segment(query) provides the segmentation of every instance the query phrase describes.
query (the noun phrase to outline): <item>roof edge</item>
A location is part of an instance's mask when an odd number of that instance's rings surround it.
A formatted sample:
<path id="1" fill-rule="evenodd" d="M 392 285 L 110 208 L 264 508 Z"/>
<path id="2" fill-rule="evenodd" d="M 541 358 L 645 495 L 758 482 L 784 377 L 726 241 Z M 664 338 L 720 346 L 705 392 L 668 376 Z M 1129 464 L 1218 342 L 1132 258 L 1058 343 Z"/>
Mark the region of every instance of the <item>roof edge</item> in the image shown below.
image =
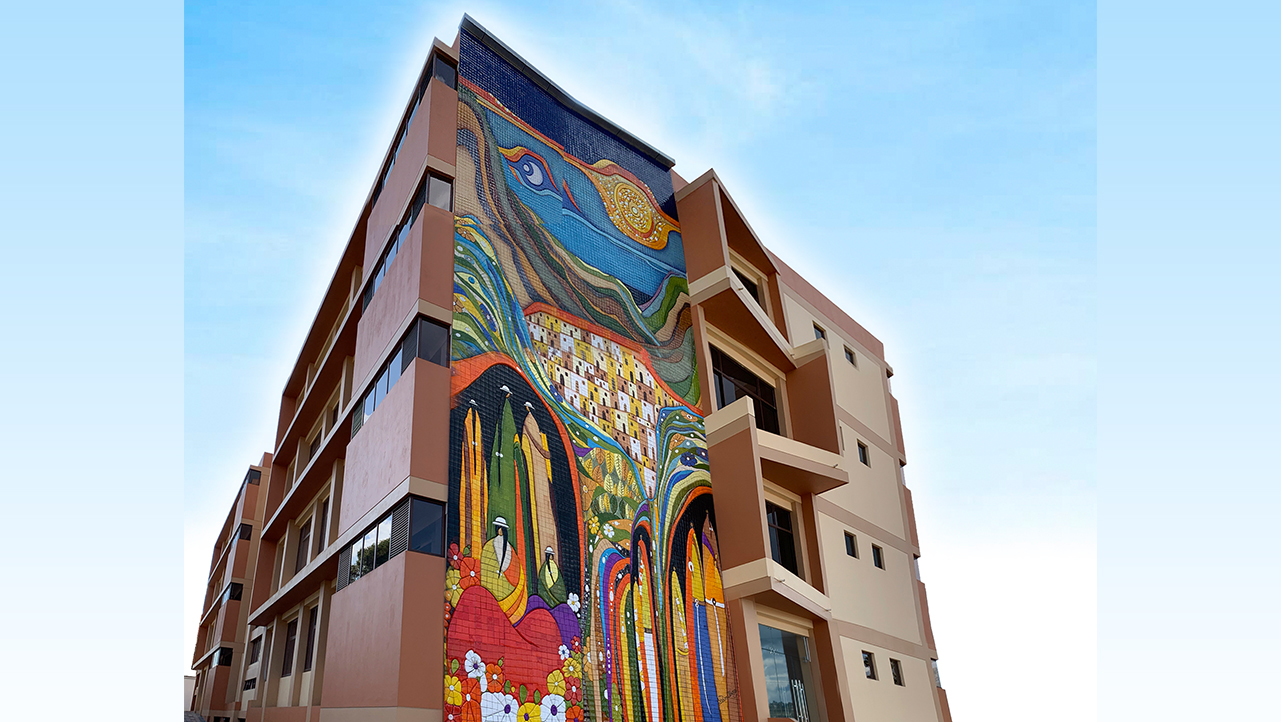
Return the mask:
<path id="1" fill-rule="evenodd" d="M 617 137 L 638 152 L 662 166 L 664 170 L 669 170 L 676 164 L 673 159 L 574 98 L 467 14 L 464 14 L 459 29 L 467 32 L 518 70 L 555 99 Z"/>

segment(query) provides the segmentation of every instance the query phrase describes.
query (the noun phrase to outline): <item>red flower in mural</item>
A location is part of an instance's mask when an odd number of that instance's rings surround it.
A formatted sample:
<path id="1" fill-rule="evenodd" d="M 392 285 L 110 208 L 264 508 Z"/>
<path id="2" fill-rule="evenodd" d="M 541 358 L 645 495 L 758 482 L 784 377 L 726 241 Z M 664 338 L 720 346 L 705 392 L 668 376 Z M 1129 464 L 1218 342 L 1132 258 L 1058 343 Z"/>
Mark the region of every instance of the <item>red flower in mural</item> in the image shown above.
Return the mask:
<path id="1" fill-rule="evenodd" d="M 462 695 L 463 701 L 462 706 L 465 713 L 468 705 L 473 703 L 479 705 L 482 696 L 483 690 L 481 686 L 481 681 L 477 678 L 467 677 L 462 682 Z"/>
<path id="2" fill-rule="evenodd" d="M 462 722 L 482 722 L 482 712 L 478 695 L 475 701 L 466 703 L 462 707 L 461 718 Z"/>
<path id="3" fill-rule="evenodd" d="M 581 652 L 581 641 L 579 636 L 573 636 L 571 642 L 572 652 Z"/>
<path id="4" fill-rule="evenodd" d="M 443 713 L 443 722 L 461 722 L 461 707 L 456 705 L 447 705 L 444 706 Z"/>
<path id="5" fill-rule="evenodd" d="M 479 583 L 481 571 L 479 561 L 471 557 L 466 557 L 460 563 L 459 568 L 460 576 L 459 585 L 462 589 L 466 589 Z"/>
<path id="6" fill-rule="evenodd" d="M 565 680 L 565 690 L 564 698 L 570 702 L 580 702 L 582 698 L 582 683 L 581 678 L 575 677 L 567 677 Z"/>
<path id="7" fill-rule="evenodd" d="M 583 722 L 583 712 L 580 706 L 569 706 L 565 711 L 565 718 L 566 722 Z"/>
<path id="8" fill-rule="evenodd" d="M 449 564 L 455 569 L 459 568 L 462 558 L 460 550 L 457 543 L 452 543 L 449 547 L 447 557 Z"/>

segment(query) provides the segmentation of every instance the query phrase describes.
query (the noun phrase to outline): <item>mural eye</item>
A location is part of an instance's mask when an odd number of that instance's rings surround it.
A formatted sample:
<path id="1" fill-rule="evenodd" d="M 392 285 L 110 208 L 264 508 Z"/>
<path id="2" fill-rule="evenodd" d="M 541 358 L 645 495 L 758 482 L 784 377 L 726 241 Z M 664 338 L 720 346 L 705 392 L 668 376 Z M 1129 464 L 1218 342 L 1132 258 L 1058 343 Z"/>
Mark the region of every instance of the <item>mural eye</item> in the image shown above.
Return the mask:
<path id="1" fill-rule="evenodd" d="M 540 167 L 535 163 L 527 159 L 521 165 L 521 169 L 527 182 L 533 186 L 538 186 L 543 185 L 544 175 Z"/>

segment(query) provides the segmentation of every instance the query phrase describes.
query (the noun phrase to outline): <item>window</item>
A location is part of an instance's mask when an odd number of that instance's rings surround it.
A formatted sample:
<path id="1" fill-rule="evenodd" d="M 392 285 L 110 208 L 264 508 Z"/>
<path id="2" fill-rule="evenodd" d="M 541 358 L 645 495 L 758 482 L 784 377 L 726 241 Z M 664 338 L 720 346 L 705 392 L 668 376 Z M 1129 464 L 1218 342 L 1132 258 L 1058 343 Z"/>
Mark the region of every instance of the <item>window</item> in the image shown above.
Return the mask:
<path id="1" fill-rule="evenodd" d="M 905 686 L 902 673 L 900 660 L 890 658 L 890 664 L 893 683 L 898 686 Z"/>
<path id="2" fill-rule="evenodd" d="M 245 679 L 242 690 L 246 691 L 255 690 L 257 681 L 256 677 L 254 678 Z"/>
<path id="3" fill-rule="evenodd" d="M 340 403 L 335 403 L 331 411 L 331 428 L 336 427 L 339 421 Z"/>
<path id="4" fill-rule="evenodd" d="M 443 556 L 445 526 L 444 505 L 440 502 L 410 496 L 369 528 L 365 534 L 340 551 L 337 587 L 339 591 L 406 550 Z"/>
<path id="5" fill-rule="evenodd" d="M 863 650 L 862 654 L 865 670 L 865 674 L 868 679 L 874 680 L 878 679 L 875 666 L 874 654 Z"/>
<path id="6" fill-rule="evenodd" d="M 771 553 L 773 560 L 795 574 L 800 574 L 795 548 L 791 511 L 779 505 L 766 501 L 766 514 L 770 537 Z"/>
<path id="7" fill-rule="evenodd" d="M 866 466 L 870 466 L 870 455 L 868 447 L 865 443 L 858 441 L 857 444 L 858 449 L 859 461 Z"/>
<path id="8" fill-rule="evenodd" d="M 936 687 L 942 688 L 940 676 L 939 677 L 938 660 L 936 659 L 931 659 L 931 668 L 933 675 Z"/>
<path id="9" fill-rule="evenodd" d="M 318 525 L 315 532 L 316 540 L 316 554 L 319 555 L 323 550 L 325 546 L 329 520 L 329 508 L 330 500 L 328 497 L 323 500 Z"/>
<path id="10" fill-rule="evenodd" d="M 238 533 L 238 538 L 241 540 L 250 540 L 252 533 L 252 525 L 247 523 L 243 523 L 239 526 Z"/>
<path id="11" fill-rule="evenodd" d="M 826 335 L 825 330 L 816 323 L 813 326 L 816 339 L 825 339 Z"/>
<path id="12" fill-rule="evenodd" d="M 259 485 L 261 480 L 261 472 L 256 469 L 250 469 L 247 473 L 245 480 L 245 483 L 255 485 Z"/>
<path id="13" fill-rule="evenodd" d="M 774 387 L 761 379 L 746 368 L 715 347 L 711 347 L 713 367 L 713 380 L 718 409 L 744 397 L 749 397 L 753 399 L 757 428 L 772 433 L 779 434 L 780 430 Z"/>
<path id="14" fill-rule="evenodd" d="M 457 72 L 452 63 L 434 53 L 429 61 L 429 66 L 414 91 L 406 120 L 398 130 L 396 140 L 387 165 L 380 175 L 373 194 L 373 202 L 376 202 L 395 163 L 404 139 L 413 122 L 429 83 L 434 78 L 439 80 L 452 89 L 456 89 Z"/>
<path id="15" fill-rule="evenodd" d="M 914 555 L 912 560 L 914 576 L 917 581 L 921 581 L 921 577 L 919 565 L 919 556 Z"/>
<path id="16" fill-rule="evenodd" d="M 242 599 L 243 589 L 243 584 L 236 582 L 232 582 L 228 586 L 224 594 L 224 601 L 239 601 Z"/>
<path id="17" fill-rule="evenodd" d="M 444 556 L 444 506 L 437 502 L 416 498 L 412 498 L 409 550 L 440 556 Z"/>
<path id="18" fill-rule="evenodd" d="M 883 551 L 881 547 L 876 545 L 872 545 L 873 557 L 874 565 L 878 568 L 885 569 L 885 565 L 883 555 Z"/>
<path id="19" fill-rule="evenodd" d="M 847 555 L 851 557 L 858 558 L 857 542 L 854 534 L 845 531 L 844 538 L 845 536 L 845 546 Z"/>
<path id="20" fill-rule="evenodd" d="M 759 306 L 761 303 L 758 284 L 748 278 L 748 276 L 736 269 L 732 269 L 734 274 L 744 286 L 747 292 Z"/>
<path id="21" fill-rule="evenodd" d="M 761 624 L 759 628 L 764 670 L 764 679 L 769 707 L 768 717 L 776 719 L 789 719 L 806 722 L 818 716 L 810 711 L 817 710 L 817 699 L 818 687 L 811 668 L 808 637 Z"/>
<path id="22" fill-rule="evenodd" d="M 295 573 L 301 571 L 306 565 L 309 559 L 310 541 L 312 519 L 308 519 L 306 523 L 301 527 L 299 537 L 296 554 Z"/>
<path id="23" fill-rule="evenodd" d="M 318 607 L 314 606 L 309 611 L 307 639 L 303 670 L 304 672 L 311 671 L 313 667 L 314 653 L 318 619 Z"/>
<path id="24" fill-rule="evenodd" d="M 424 205 L 432 205 L 447 211 L 452 211 L 452 180 L 428 172 L 421 181 L 400 223 L 394 228 L 383 252 L 371 271 L 369 282 L 362 297 L 362 309 L 367 308 L 397 255 L 407 241 L 411 230 L 418 218 Z"/>
<path id="25" fill-rule="evenodd" d="M 222 647 L 218 650 L 216 662 L 217 666 L 231 666 L 232 658 L 233 649 L 226 647 Z"/>
<path id="26" fill-rule="evenodd" d="M 314 438 L 309 442 L 308 461 L 314 460 L 320 448 L 323 436 L 323 432 L 318 432 Z"/>
<path id="27" fill-rule="evenodd" d="M 261 653 L 262 637 L 260 636 L 252 640 L 250 648 L 250 658 L 249 663 L 252 664 L 258 662 Z"/>
<path id="28" fill-rule="evenodd" d="M 845 347 L 844 352 L 846 360 L 852 365 L 857 368 L 857 357 L 854 351 L 852 351 L 849 347 Z"/>
<path id="29" fill-rule="evenodd" d="M 294 655 L 296 642 L 298 618 L 289 621 L 287 627 L 281 675 L 282 678 L 291 676 L 294 660 Z"/>
<path id="30" fill-rule="evenodd" d="M 449 367 L 449 327 L 421 315 L 410 327 L 358 404 L 352 418 L 351 433 L 354 437 L 415 358 L 421 358 L 437 365 Z"/>

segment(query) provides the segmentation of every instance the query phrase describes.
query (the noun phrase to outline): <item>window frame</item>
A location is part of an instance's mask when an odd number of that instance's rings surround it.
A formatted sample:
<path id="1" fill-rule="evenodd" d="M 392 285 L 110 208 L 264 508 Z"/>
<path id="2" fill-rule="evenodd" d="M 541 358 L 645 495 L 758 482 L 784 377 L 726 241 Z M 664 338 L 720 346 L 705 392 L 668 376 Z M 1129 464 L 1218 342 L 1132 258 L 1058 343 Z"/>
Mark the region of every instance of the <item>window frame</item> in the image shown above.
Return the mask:
<path id="1" fill-rule="evenodd" d="M 845 346 L 844 349 L 846 359 L 853 367 L 858 368 L 857 355 L 849 346 Z"/>
<path id="2" fill-rule="evenodd" d="M 848 556 L 859 560 L 857 537 L 854 533 L 847 531 L 844 532 L 846 553 Z"/>
<path id="3" fill-rule="evenodd" d="M 856 439 L 856 443 L 858 452 L 858 456 L 860 463 L 870 468 L 870 449 L 867 444 L 860 440 Z"/>
<path id="4" fill-rule="evenodd" d="M 879 681 L 879 674 L 876 668 L 875 654 L 866 650 L 862 650 L 863 660 L 866 678 L 875 681 Z"/>
<path id="5" fill-rule="evenodd" d="M 804 567 L 799 549 L 800 543 L 796 520 L 797 515 L 794 507 L 789 503 L 782 503 L 766 497 L 765 502 L 765 514 L 771 554 L 771 559 L 798 576 L 802 578 Z M 795 568 L 788 567 L 787 562 L 774 556 L 786 557 L 781 548 L 781 536 L 784 532 L 789 538 L 792 563 Z M 771 520 L 771 506 L 787 515 L 788 528 L 784 529 Z"/>
<path id="6" fill-rule="evenodd" d="M 297 630 L 300 617 L 295 617 L 287 622 L 285 635 L 286 637 L 282 657 L 282 666 L 280 678 L 292 677 L 295 658 L 297 636 Z"/>
<path id="7" fill-rule="evenodd" d="M 826 340 L 826 330 L 816 322 L 812 322 L 813 327 L 815 334 L 815 340 Z"/>
<path id="8" fill-rule="evenodd" d="M 302 671 L 305 673 L 312 671 L 315 659 L 315 647 L 317 640 L 319 605 L 312 605 L 308 612 L 308 630 L 306 644 L 307 646 L 304 655 L 304 662 Z"/>
<path id="9" fill-rule="evenodd" d="M 896 686 L 905 687 L 905 681 L 901 666 L 900 660 L 892 658 L 889 659 L 890 664 L 892 679 L 893 682 Z"/>
<path id="10" fill-rule="evenodd" d="M 873 563 L 875 567 L 884 570 L 886 569 L 885 558 L 883 547 L 872 543 L 873 559 Z"/>

